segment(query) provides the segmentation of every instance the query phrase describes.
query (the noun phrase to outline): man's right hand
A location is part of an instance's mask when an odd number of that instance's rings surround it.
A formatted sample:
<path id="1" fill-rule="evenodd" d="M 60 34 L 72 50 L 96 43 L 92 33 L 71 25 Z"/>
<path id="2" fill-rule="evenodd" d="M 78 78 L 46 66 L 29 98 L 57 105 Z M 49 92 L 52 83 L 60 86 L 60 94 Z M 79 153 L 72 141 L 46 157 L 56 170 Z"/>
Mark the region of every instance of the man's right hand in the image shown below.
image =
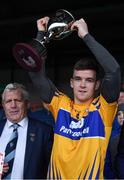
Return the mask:
<path id="1" fill-rule="evenodd" d="M 2 175 L 5 173 L 7 173 L 9 169 L 8 163 L 4 163 L 3 166 L 3 170 Z"/>
<path id="2" fill-rule="evenodd" d="M 50 18 L 46 16 L 47 17 L 42 18 L 37 20 L 37 25 L 38 31 L 46 31 L 47 29 L 47 25 Z"/>

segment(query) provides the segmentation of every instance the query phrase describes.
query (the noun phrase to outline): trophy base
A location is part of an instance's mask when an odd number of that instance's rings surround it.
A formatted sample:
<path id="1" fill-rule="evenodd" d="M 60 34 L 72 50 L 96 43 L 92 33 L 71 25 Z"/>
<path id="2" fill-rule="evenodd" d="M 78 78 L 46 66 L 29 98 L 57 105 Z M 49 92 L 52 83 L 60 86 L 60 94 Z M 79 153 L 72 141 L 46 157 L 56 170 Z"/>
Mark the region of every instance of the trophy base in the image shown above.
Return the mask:
<path id="1" fill-rule="evenodd" d="M 13 55 L 19 65 L 23 68 L 29 71 L 36 71 L 34 72 L 40 71 L 41 67 L 42 69 L 42 63 L 44 59 L 45 61 L 46 55 L 46 48 L 38 41 L 34 39 L 30 44 L 24 43 L 17 43 L 13 48 Z"/>

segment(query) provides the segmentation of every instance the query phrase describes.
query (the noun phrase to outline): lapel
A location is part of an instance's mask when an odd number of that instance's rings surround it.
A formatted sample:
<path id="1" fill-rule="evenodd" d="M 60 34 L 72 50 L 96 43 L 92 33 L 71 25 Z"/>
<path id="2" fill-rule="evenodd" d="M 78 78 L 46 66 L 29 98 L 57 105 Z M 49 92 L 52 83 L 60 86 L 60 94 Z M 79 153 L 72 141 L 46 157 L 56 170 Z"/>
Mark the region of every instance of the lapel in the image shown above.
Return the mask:
<path id="1" fill-rule="evenodd" d="M 0 119 L 0 137 L 1 135 L 6 122 L 6 119 L 2 119 L 1 121 Z"/>
<path id="2" fill-rule="evenodd" d="M 33 120 L 29 118 L 28 128 L 27 132 L 27 136 L 26 149 L 25 154 L 24 169 L 24 175 L 26 173 L 27 167 L 29 160 L 31 157 L 32 151 L 34 146 L 35 149 L 34 143 L 36 140 L 36 127 L 35 120 Z"/>

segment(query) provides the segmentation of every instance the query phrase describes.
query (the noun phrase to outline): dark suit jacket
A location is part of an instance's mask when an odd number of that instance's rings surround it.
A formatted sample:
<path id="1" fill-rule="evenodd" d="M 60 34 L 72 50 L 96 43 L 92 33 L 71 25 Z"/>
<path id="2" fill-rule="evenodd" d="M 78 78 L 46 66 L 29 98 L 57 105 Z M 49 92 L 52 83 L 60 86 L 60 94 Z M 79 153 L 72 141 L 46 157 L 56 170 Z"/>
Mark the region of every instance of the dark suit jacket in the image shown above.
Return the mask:
<path id="1" fill-rule="evenodd" d="M 48 166 L 49 163 L 52 146 L 53 138 L 53 133 L 52 128 L 48 125 L 44 123 L 34 119 L 29 118 L 29 121 L 27 133 L 27 138 L 25 154 L 24 169 L 24 179 L 46 179 Z M 0 137 L 6 121 L 5 119 L 1 120 L 0 121 Z"/>
<path id="2" fill-rule="evenodd" d="M 116 174 L 117 178 L 122 179 L 124 179 L 124 123 L 121 130 L 121 131 L 118 147 L 118 149 L 115 161 L 115 166 Z"/>

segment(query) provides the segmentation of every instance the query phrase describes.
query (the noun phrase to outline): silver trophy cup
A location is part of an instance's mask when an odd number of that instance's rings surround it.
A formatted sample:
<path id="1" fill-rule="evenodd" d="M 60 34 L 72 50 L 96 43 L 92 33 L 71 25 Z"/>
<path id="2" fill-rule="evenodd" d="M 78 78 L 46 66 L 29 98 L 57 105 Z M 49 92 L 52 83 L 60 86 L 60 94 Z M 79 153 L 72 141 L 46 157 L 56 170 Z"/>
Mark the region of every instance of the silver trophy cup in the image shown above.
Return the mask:
<path id="1" fill-rule="evenodd" d="M 46 45 L 52 40 L 60 40 L 68 36 L 72 32 L 70 28 L 72 23 L 75 21 L 75 20 L 71 13 L 63 9 L 61 9 L 56 12 L 54 17 L 50 18 L 50 19 L 47 26 L 47 31 L 43 33 L 38 32 L 36 39 L 34 39 L 29 43 L 17 43 L 13 48 L 13 54 L 17 62 L 25 69 L 31 71 L 38 71 L 41 69 L 43 60 L 46 58 L 47 54 L 47 49 Z"/>

